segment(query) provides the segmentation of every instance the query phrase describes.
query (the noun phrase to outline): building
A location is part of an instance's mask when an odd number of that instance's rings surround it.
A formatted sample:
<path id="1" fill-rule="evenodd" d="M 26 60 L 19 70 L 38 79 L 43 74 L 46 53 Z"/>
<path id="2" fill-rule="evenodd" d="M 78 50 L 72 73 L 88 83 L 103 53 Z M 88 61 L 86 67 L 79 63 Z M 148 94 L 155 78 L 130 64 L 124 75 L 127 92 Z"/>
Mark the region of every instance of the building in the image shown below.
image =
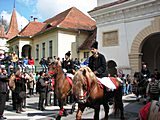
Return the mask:
<path id="1" fill-rule="evenodd" d="M 99 42 L 99 49 L 105 56 L 108 60 L 112 60 L 117 63 L 118 68 L 125 73 L 133 73 L 141 70 L 141 65 L 144 61 L 148 66 L 152 73 L 156 67 L 159 71 L 160 69 L 160 13 L 160 1 L 158 0 L 102 0 L 97 0 L 98 6 L 89 12 L 92 18 L 96 19 L 97 33 L 97 39 Z"/>
<path id="2" fill-rule="evenodd" d="M 0 50 L 4 52 L 9 52 L 9 47 L 7 43 L 7 41 L 11 39 L 17 35 L 18 35 L 19 31 L 18 29 L 18 25 L 16 15 L 16 10 L 14 6 L 12 13 L 11 19 L 8 30 L 6 31 L 8 32 L 5 32 L 3 22 L 3 16 L 2 18 L 2 22 L 0 26 L 0 41 L 1 45 L 0 46 Z"/>
<path id="3" fill-rule="evenodd" d="M 0 48 L 0 52 L 4 52 L 3 53 L 6 51 L 8 51 L 7 45 L 6 41 L 7 43 L 7 37 L 4 30 L 4 25 L 2 23 L 0 26 L 0 44 L 1 42 Z"/>
<path id="4" fill-rule="evenodd" d="M 72 51 L 72 58 L 77 58 L 82 59 L 80 58 L 88 57 L 89 49 L 88 50 L 80 49 L 79 48 L 83 43 L 83 42 L 88 40 L 93 33 L 96 28 L 96 24 L 94 20 L 93 20 L 88 16 L 81 12 L 81 11 L 74 7 L 71 8 L 53 17 L 48 19 L 43 22 L 38 22 L 37 18 L 32 21 L 30 21 L 26 27 L 21 30 L 18 34 L 7 41 L 8 44 L 11 52 L 14 51 L 17 53 L 20 58 L 23 57 L 28 56 L 30 59 L 30 57 L 34 57 L 36 66 L 37 65 L 39 65 L 39 62 L 42 57 L 48 58 L 49 57 L 57 56 L 61 58 L 63 58 L 64 57 L 66 52 L 71 51 Z"/>

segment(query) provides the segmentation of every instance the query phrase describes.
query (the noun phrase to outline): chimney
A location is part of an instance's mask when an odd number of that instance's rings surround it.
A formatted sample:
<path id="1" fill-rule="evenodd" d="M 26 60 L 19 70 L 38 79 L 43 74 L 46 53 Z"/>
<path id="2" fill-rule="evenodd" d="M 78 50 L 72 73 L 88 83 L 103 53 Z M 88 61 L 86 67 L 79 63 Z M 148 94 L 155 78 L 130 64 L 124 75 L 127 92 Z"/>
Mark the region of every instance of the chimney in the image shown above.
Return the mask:
<path id="1" fill-rule="evenodd" d="M 33 18 L 35 22 L 38 22 L 38 18 Z"/>

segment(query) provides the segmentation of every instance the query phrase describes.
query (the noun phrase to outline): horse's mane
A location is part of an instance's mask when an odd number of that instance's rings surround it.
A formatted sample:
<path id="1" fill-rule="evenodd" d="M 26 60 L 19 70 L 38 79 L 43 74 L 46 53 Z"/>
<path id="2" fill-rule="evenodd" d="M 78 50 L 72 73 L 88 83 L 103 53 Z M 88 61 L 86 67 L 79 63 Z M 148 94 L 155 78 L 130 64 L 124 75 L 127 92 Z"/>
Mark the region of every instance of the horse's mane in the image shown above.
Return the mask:
<path id="1" fill-rule="evenodd" d="M 91 80 L 95 82 L 97 82 L 97 79 L 95 75 L 89 67 L 82 67 L 76 72 L 74 77 L 77 77 L 78 75 L 86 77 L 86 78 Z"/>

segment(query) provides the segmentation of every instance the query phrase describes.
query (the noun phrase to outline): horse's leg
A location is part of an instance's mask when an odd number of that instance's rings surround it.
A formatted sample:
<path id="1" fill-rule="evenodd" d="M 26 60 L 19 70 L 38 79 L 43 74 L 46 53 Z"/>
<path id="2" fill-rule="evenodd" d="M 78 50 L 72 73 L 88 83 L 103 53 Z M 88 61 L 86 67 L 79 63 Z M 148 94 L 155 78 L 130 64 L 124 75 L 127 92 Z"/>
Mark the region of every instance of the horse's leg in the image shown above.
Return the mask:
<path id="1" fill-rule="evenodd" d="M 71 114 L 74 112 L 76 104 L 76 103 L 75 101 L 72 105 L 71 112 Z"/>
<path id="2" fill-rule="evenodd" d="M 85 107 L 86 106 L 82 104 L 78 104 L 78 109 L 76 115 L 76 120 L 81 120 L 83 111 L 84 111 Z"/>
<path id="3" fill-rule="evenodd" d="M 103 104 L 105 115 L 104 120 L 108 120 L 109 107 L 108 102 L 104 101 L 106 102 L 104 103 Z"/>
<path id="4" fill-rule="evenodd" d="M 99 120 L 99 115 L 100 109 L 100 105 L 96 105 L 98 106 L 95 106 L 94 113 L 94 120 Z"/>
<path id="5" fill-rule="evenodd" d="M 121 114 L 120 118 L 123 120 L 124 118 L 124 109 L 122 99 L 122 94 L 121 87 L 118 87 L 120 88 L 116 91 L 115 96 L 115 103 L 116 107 L 115 105 L 116 108 L 114 109 L 118 109 L 118 107 L 121 112 Z"/>
<path id="6" fill-rule="evenodd" d="M 64 113 L 64 107 L 63 109 L 64 100 L 60 99 L 62 100 L 59 100 L 59 105 L 60 109 L 59 112 L 59 116 L 62 116 Z"/>

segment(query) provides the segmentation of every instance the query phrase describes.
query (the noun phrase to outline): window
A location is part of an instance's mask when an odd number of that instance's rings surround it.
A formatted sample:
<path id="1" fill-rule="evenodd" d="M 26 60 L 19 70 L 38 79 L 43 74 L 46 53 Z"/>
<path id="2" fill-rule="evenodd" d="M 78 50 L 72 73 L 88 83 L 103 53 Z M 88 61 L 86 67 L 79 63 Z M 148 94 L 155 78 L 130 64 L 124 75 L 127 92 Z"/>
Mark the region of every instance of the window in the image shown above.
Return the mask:
<path id="1" fill-rule="evenodd" d="M 88 58 L 89 56 L 89 52 L 84 52 L 84 58 Z"/>
<path id="2" fill-rule="evenodd" d="M 45 43 L 42 43 L 42 57 L 45 57 Z"/>
<path id="3" fill-rule="evenodd" d="M 118 44 L 118 31 L 110 31 L 112 32 L 107 32 L 103 33 L 103 40 L 102 45 L 103 47 L 112 46 L 117 46 Z"/>
<path id="4" fill-rule="evenodd" d="M 49 41 L 49 57 L 52 57 L 52 41 Z"/>
<path id="5" fill-rule="evenodd" d="M 36 60 L 39 60 L 39 45 L 37 43 L 36 48 Z"/>

